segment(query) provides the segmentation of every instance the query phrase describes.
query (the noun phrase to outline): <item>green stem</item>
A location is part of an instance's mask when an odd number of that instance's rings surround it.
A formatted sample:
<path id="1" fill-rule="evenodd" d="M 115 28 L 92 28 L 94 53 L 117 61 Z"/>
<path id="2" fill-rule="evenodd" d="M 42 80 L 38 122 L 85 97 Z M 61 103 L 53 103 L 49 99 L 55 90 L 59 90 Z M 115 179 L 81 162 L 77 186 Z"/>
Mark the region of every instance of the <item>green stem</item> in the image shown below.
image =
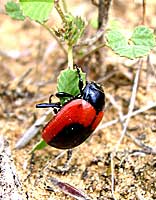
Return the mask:
<path id="1" fill-rule="evenodd" d="M 63 8 L 65 13 L 67 13 L 68 12 L 67 5 L 65 0 L 62 0 Z"/>
<path id="2" fill-rule="evenodd" d="M 59 1 L 55 1 L 55 7 L 61 18 L 64 24 L 65 23 L 66 23 L 65 15 L 64 14 L 59 4 Z"/>
<path id="3" fill-rule="evenodd" d="M 73 69 L 73 47 L 69 45 L 68 48 L 68 67 L 69 69 Z"/>

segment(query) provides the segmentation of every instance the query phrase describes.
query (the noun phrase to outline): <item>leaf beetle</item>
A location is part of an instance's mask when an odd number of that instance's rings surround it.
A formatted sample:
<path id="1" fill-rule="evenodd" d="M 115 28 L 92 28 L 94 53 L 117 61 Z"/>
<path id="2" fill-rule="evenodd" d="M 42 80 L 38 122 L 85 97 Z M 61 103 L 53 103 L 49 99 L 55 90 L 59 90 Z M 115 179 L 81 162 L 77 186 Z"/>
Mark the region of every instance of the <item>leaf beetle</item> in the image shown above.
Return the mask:
<path id="1" fill-rule="evenodd" d="M 104 114 L 105 96 L 103 88 L 98 84 L 94 82 L 87 82 L 86 80 L 86 84 L 84 87 L 83 81 L 81 77 L 79 67 L 75 65 L 79 79 L 78 84 L 80 92 L 78 95 L 74 96 L 70 94 L 62 92 L 59 92 L 54 95 L 59 98 L 68 97 L 69 99 L 62 107 L 60 102 L 52 103 L 51 98 L 53 95 L 49 96 L 49 103 L 43 103 L 35 105 L 38 108 L 45 108 L 52 107 L 55 114 L 56 114 L 48 123 L 43 129 L 42 133 L 42 137 L 48 145 L 60 149 L 70 149 L 75 147 L 79 145 L 85 141 L 92 133 L 96 128 L 102 119 Z"/>

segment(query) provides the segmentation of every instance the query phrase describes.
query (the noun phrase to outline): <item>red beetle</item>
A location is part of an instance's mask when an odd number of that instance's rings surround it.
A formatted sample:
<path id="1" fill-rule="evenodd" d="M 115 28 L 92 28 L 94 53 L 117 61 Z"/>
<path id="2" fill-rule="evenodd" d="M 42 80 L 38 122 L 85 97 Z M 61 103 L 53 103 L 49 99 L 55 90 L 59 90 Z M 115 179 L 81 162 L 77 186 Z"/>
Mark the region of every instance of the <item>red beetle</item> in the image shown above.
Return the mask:
<path id="1" fill-rule="evenodd" d="M 56 93 L 56 97 L 60 98 L 63 97 L 70 97 L 70 100 L 61 106 L 60 102 L 54 103 L 51 102 L 51 95 L 49 99 L 49 103 L 43 103 L 35 105 L 38 108 L 43 108 L 52 107 L 56 114 L 43 129 L 42 134 L 43 139 L 51 146 L 61 149 L 70 149 L 76 147 L 82 143 L 88 138 L 98 125 L 102 119 L 104 113 L 103 110 L 105 103 L 105 95 L 102 87 L 94 82 L 87 82 L 83 89 L 83 81 L 80 74 L 79 68 L 76 66 L 77 71 L 79 78 L 79 86 L 80 94 L 74 96 L 70 94 L 62 92 Z"/>

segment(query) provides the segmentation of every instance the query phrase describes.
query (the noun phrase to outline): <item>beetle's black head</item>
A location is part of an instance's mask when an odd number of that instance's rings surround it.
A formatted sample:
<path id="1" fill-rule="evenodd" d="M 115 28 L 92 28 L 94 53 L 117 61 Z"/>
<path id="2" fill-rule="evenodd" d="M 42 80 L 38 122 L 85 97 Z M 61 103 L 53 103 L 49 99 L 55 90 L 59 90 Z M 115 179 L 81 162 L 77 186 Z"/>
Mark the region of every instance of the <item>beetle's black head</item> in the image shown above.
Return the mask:
<path id="1" fill-rule="evenodd" d="M 103 110 L 105 103 L 105 95 L 103 89 L 100 85 L 95 83 L 96 82 L 87 82 L 85 87 L 83 91 L 83 96 L 82 98 L 88 102 L 94 107 L 97 112 L 97 113 Z"/>

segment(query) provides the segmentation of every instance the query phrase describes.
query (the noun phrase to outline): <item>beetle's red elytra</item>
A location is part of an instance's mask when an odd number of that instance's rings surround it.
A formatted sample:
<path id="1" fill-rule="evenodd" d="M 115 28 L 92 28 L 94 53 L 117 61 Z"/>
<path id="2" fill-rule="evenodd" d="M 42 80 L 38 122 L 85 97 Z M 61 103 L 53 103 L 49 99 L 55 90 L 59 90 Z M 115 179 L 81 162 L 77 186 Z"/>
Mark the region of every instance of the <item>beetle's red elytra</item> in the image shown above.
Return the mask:
<path id="1" fill-rule="evenodd" d="M 63 149 L 70 149 L 75 147 L 79 145 L 85 141 L 91 134 L 96 128 L 102 119 L 104 114 L 103 110 L 105 103 L 105 95 L 102 87 L 94 82 L 87 82 L 83 89 L 83 82 L 81 78 L 79 69 L 76 65 L 77 72 L 79 77 L 79 86 L 80 94 L 76 96 L 62 92 L 56 94 L 57 97 L 70 97 L 70 99 L 65 105 L 61 106 L 60 102 L 55 103 L 51 103 L 51 98 L 48 103 L 43 103 L 35 105 L 37 108 L 41 108 L 52 107 L 56 113 L 56 114 L 48 123 L 44 128 L 42 132 L 42 136 L 46 143 L 56 148 Z M 59 109 L 59 111 L 56 111 L 56 108 Z"/>
<path id="2" fill-rule="evenodd" d="M 66 144 L 65 148 L 72 148 L 79 145 L 80 144 L 84 141 L 97 126 L 98 124 L 101 120 L 103 116 L 103 112 L 99 112 L 97 115 L 94 108 L 91 104 L 86 101 L 82 99 L 76 99 L 63 106 L 56 116 L 52 119 L 50 121 L 45 127 L 43 130 L 42 135 L 43 139 L 47 142 L 47 144 L 51 145 L 57 148 L 64 148 L 64 144 Z M 81 133 L 80 131 L 81 128 Z"/>

